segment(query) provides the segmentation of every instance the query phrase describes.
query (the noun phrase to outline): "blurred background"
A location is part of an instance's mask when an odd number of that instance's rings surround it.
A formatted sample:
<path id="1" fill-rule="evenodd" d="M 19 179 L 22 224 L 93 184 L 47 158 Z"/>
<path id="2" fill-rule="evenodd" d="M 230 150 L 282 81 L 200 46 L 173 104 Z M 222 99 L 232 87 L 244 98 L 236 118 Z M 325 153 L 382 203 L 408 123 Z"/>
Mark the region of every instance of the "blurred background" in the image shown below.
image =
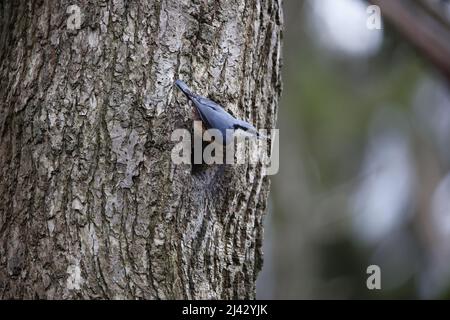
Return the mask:
<path id="1" fill-rule="evenodd" d="M 284 0 L 284 30 L 283 94 L 278 116 L 280 132 L 280 172 L 272 177 L 270 208 L 265 220 L 264 265 L 257 282 L 257 299 L 397 298 L 450 299 L 450 96 L 448 72 L 433 56 L 434 44 L 417 49 L 418 41 L 427 39 L 420 34 L 421 23 L 438 23 L 450 31 L 450 2 L 441 0 L 408 0 L 417 5 L 414 14 L 426 13 L 426 17 L 409 25 L 411 30 L 418 28 L 416 37 L 395 23 L 395 12 L 382 11 L 382 30 L 370 30 L 366 27 L 368 2 L 360 0 Z M 367 290 L 367 267 L 373 264 L 381 267 L 381 290 Z M 443 46 L 450 44 L 450 36 L 439 39 Z M 432 34 L 440 36 L 432 26 Z"/>

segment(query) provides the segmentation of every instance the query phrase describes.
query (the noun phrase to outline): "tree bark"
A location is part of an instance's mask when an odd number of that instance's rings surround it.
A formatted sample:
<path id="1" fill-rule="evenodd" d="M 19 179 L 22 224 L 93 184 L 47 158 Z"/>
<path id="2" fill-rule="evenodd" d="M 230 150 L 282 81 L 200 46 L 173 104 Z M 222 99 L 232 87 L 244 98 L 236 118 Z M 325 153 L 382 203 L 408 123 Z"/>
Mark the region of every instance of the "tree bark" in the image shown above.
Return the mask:
<path id="1" fill-rule="evenodd" d="M 100 1 L 2 1 L 0 9 L 0 175 L 0 298 L 82 298 L 205 299 L 255 298 L 255 279 L 262 265 L 263 220 L 269 189 L 269 179 L 263 176 L 260 166 L 211 165 L 194 172 L 189 165 L 174 165 L 171 161 L 172 142 L 170 138 L 173 129 L 192 127 L 191 107 L 173 85 L 174 79 L 183 79 L 196 91 L 220 103 L 239 117 L 253 123 L 258 128 L 274 128 L 281 87 L 280 76 L 280 48 L 282 21 L 281 0 L 129 1 L 122 0 Z M 67 24 L 71 5 L 78 5 L 81 13 L 81 28 L 71 30 Z"/>

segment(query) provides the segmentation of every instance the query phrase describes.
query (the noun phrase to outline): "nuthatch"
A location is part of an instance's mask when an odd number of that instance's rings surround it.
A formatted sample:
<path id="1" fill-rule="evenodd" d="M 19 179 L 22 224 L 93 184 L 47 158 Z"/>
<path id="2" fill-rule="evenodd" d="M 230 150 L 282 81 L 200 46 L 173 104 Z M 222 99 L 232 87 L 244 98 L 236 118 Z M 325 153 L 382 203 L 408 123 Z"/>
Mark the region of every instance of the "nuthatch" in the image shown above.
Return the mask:
<path id="1" fill-rule="evenodd" d="M 192 101 L 199 116 L 207 129 L 216 129 L 220 131 L 224 140 L 222 141 L 225 145 L 229 143 L 233 140 L 233 134 L 237 131 L 242 130 L 247 135 L 255 136 L 259 138 L 265 138 L 264 136 L 259 134 L 254 126 L 247 122 L 237 119 L 227 112 L 219 105 L 211 100 L 193 93 L 187 85 L 182 80 L 176 80 L 175 85 L 186 95 L 188 99 Z"/>

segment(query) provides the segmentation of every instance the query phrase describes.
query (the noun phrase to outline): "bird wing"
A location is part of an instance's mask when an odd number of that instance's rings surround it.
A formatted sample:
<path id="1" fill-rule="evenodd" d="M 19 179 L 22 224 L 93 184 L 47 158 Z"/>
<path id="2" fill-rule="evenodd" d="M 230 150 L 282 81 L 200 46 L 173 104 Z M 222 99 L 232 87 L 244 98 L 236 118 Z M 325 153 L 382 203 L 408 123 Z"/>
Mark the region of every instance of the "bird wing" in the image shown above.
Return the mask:
<path id="1" fill-rule="evenodd" d="M 198 97 L 191 99 L 193 102 L 199 113 L 209 128 L 216 128 L 220 129 L 224 127 L 226 129 L 231 129 L 233 124 L 236 120 L 233 116 L 224 110 L 221 106 L 214 102 L 206 98 L 201 97 Z M 227 125 L 223 124 L 227 123 Z"/>

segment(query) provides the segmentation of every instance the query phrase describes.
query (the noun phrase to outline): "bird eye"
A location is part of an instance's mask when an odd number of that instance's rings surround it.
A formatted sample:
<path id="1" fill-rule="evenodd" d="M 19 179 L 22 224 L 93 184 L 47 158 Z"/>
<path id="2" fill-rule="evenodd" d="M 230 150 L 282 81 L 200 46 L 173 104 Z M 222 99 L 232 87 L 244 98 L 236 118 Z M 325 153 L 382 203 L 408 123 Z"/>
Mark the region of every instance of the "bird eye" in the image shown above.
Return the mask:
<path id="1" fill-rule="evenodd" d="M 249 128 L 243 126 L 238 124 L 234 124 L 233 126 L 235 130 L 239 129 L 243 131 L 248 131 Z"/>

